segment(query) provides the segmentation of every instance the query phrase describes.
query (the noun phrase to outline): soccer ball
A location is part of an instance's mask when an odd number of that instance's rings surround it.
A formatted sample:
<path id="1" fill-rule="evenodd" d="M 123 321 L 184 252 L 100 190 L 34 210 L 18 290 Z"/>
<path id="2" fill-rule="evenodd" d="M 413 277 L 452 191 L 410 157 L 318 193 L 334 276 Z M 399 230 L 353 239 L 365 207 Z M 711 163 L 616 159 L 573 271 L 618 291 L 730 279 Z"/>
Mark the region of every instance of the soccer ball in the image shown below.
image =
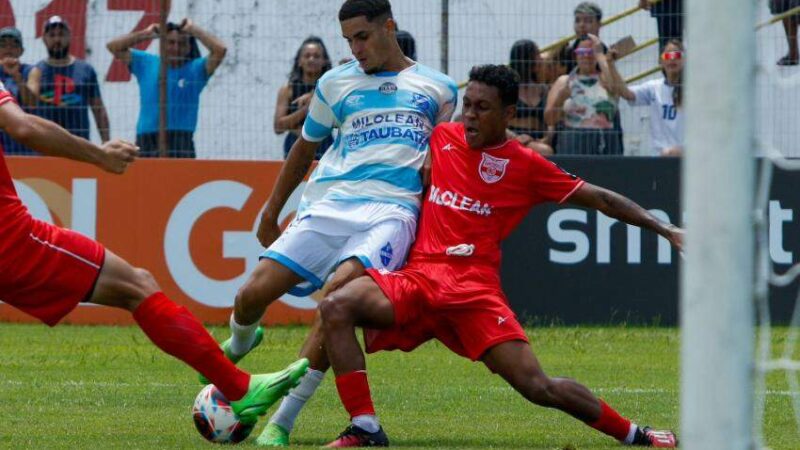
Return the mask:
<path id="1" fill-rule="evenodd" d="M 202 389 L 195 399 L 192 411 L 195 426 L 201 435 L 206 439 L 215 443 L 237 443 L 247 438 L 255 427 L 255 423 L 251 424 L 242 423 L 233 411 L 227 399 L 214 385 L 210 384 Z"/>

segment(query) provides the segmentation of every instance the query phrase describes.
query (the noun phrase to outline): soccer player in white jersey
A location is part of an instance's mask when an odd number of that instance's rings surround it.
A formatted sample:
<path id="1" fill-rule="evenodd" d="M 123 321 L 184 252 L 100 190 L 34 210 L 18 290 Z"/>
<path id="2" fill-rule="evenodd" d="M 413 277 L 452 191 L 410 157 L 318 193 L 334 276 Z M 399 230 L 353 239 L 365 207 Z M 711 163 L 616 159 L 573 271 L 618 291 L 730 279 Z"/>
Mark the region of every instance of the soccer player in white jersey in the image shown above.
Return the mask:
<path id="1" fill-rule="evenodd" d="M 257 237 L 267 249 L 253 274 L 237 294 L 230 324 L 232 335 L 222 346 L 227 356 L 236 363 L 262 340 L 263 330 L 259 325 L 267 306 L 284 294 L 307 295 L 320 288 L 329 277 L 327 291 L 332 291 L 364 273 L 366 268 L 393 270 L 401 266 L 413 241 L 423 185 L 421 173 L 427 155 L 428 140 L 435 124 L 450 120 L 457 100 L 457 86 L 449 77 L 404 57 L 396 39 L 396 26 L 388 0 L 346 0 L 339 10 L 339 18 L 343 36 L 348 42 L 355 60 L 327 72 L 318 82 L 301 135 L 290 151 L 262 216 Z M 322 336 L 316 324 L 301 352 L 311 363 L 309 372 L 285 400 L 257 441 L 259 445 L 288 445 L 288 437 L 299 411 L 317 388 L 329 366 L 322 344 Z M 319 143 L 329 136 L 333 128 L 339 128 L 336 140 L 320 161 L 305 189 L 296 218 L 281 235 L 277 219 L 290 195 L 305 177 Z"/>

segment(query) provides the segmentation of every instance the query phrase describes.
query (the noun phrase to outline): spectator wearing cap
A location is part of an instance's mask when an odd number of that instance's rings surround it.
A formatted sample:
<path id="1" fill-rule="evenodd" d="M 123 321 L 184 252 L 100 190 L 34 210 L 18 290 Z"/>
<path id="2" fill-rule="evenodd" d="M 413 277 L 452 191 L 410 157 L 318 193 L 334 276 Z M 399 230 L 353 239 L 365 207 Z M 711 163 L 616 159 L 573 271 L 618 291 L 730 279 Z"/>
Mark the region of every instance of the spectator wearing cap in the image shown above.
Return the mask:
<path id="1" fill-rule="evenodd" d="M 73 134 L 88 139 L 90 135 L 89 108 L 91 108 L 101 140 L 105 142 L 109 140 L 109 119 L 100 92 L 96 72 L 89 63 L 70 55 L 71 31 L 67 22 L 59 16 L 52 16 L 44 23 L 43 40 L 49 57 L 37 63 L 30 72 L 27 84 L 36 101 L 36 107 L 32 112 L 46 119 L 56 122 Z"/>
<path id="2" fill-rule="evenodd" d="M 24 52 L 22 37 L 20 31 L 13 27 L 0 28 L 0 81 L 15 98 L 17 102 L 24 108 L 28 105 L 35 104 L 35 98 L 26 85 L 29 73 L 33 66 L 21 62 L 20 58 Z M 11 138 L 4 132 L 0 131 L 0 142 L 6 154 L 21 155 L 33 155 L 38 153 L 23 146 Z"/>
<path id="3" fill-rule="evenodd" d="M 665 46 L 669 40 L 674 39 L 682 40 L 683 32 L 683 0 L 661 0 L 654 4 L 652 0 L 640 0 L 640 6 L 642 9 L 649 10 L 652 17 L 656 19 L 659 38 L 659 49 L 663 52 Z"/>
<path id="4" fill-rule="evenodd" d="M 197 124 L 200 94 L 213 74 L 221 64 L 227 51 L 226 46 L 221 40 L 188 19 L 184 19 L 180 24 L 168 23 L 166 33 L 167 93 L 167 123 L 168 157 L 195 158 L 195 147 L 193 137 Z M 158 157 L 159 111 L 159 75 L 161 60 L 159 55 L 131 48 L 138 43 L 159 38 L 158 24 L 153 24 L 145 29 L 118 37 L 107 43 L 108 50 L 117 58 L 126 63 L 138 82 L 140 95 L 140 107 L 137 129 L 136 143 L 140 148 L 141 156 Z M 197 40 L 211 52 L 205 57 L 201 56 Z"/>
<path id="5" fill-rule="evenodd" d="M 798 49 L 798 40 L 797 36 L 798 28 L 798 24 L 800 21 L 800 14 L 794 14 L 786 17 L 782 20 L 788 47 L 788 53 L 777 61 L 777 65 L 782 66 L 793 66 L 800 64 L 800 52 Z M 769 6 L 770 12 L 774 15 L 784 14 L 790 10 L 800 6 L 800 0 L 769 0 Z"/>

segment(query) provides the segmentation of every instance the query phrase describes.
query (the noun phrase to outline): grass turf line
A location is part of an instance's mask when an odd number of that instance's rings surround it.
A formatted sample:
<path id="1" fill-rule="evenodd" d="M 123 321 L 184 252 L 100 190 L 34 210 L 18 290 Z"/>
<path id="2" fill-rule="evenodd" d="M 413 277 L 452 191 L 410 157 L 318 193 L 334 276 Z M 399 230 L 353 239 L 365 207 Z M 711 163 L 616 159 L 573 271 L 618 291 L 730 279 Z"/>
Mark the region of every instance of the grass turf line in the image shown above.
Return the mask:
<path id="1" fill-rule="evenodd" d="M 37 325 L 0 324 L 0 341 L 3 345 L 3 362 L 0 366 L 0 448 L 96 449 L 213 448 L 195 431 L 190 414 L 191 403 L 201 388 L 193 371 L 155 348 L 137 328 L 59 326 L 53 329 Z M 393 446 L 407 448 L 506 448 L 549 449 L 620 448 L 614 441 L 562 413 L 531 405 L 483 366 L 455 356 L 439 343 L 428 343 L 412 354 L 391 352 L 368 356 L 368 368 L 376 407 Z M 636 423 L 677 429 L 679 421 L 678 330 L 669 328 L 585 327 L 528 328 L 532 345 L 548 374 L 577 378 Z M 330 375 L 300 417 L 292 437 L 293 447 L 317 448 L 335 437 L 347 424 L 347 417 L 338 400 Z M 770 374 L 766 419 L 766 440 L 772 449 L 794 449 L 800 437 L 793 420 L 791 401 L 784 373 Z M 308 329 L 304 327 L 268 328 L 263 345 L 241 363 L 250 372 L 276 371 L 294 359 Z M 786 337 L 786 329 L 775 329 L 776 352 Z M 267 421 L 263 420 L 251 438 L 238 446 L 254 448 L 253 440 Z M 229 335 L 227 328 L 211 329 L 219 340 Z"/>

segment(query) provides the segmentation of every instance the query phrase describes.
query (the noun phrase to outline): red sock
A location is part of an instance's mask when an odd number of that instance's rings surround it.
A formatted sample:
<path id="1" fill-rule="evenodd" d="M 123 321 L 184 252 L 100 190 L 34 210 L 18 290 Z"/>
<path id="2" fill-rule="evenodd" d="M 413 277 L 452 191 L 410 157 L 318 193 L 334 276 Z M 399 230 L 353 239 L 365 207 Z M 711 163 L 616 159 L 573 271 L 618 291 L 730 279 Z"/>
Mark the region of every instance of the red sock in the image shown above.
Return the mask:
<path id="1" fill-rule="evenodd" d="M 139 326 L 155 345 L 165 352 L 181 360 L 205 376 L 231 401 L 242 399 L 249 387 L 250 375 L 240 370 L 229 360 L 224 355 L 218 344 L 197 319 L 184 307 L 176 304 L 159 292 L 145 299 L 132 314 Z"/>
<path id="2" fill-rule="evenodd" d="M 630 421 L 622 416 L 601 399 L 600 400 L 601 410 L 600 417 L 593 423 L 586 423 L 590 426 L 604 433 L 613 437 L 619 441 L 624 441 L 627 437 L 629 433 L 631 425 Z"/>
<path id="3" fill-rule="evenodd" d="M 338 392 L 343 405 L 350 415 L 351 418 L 361 415 L 376 415 L 371 397 L 366 371 L 360 370 L 337 376 L 335 380 Z"/>

